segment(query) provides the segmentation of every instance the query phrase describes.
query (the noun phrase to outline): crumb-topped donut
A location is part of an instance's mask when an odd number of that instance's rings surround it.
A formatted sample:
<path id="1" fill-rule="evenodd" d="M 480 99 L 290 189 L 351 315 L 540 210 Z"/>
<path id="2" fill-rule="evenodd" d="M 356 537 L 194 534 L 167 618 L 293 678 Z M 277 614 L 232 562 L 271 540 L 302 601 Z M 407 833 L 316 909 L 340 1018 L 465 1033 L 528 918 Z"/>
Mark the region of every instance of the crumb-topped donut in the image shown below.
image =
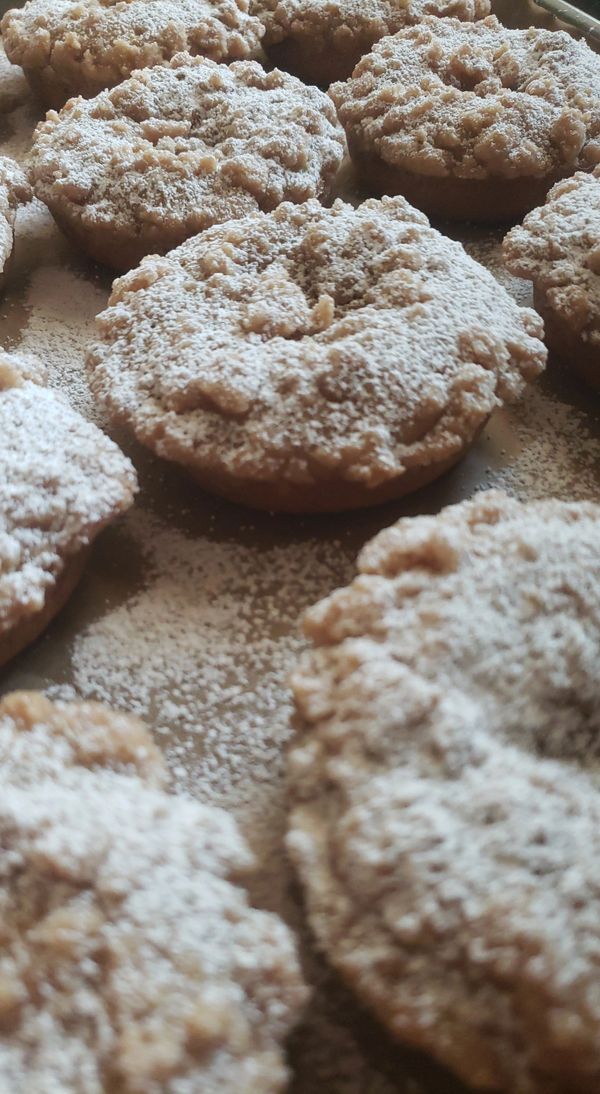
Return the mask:
<path id="1" fill-rule="evenodd" d="M 556 185 L 550 193 L 546 205 L 530 213 L 522 226 L 514 228 L 505 239 L 503 246 L 505 263 L 513 274 L 533 281 L 536 308 L 544 318 L 546 342 L 551 350 L 589 383 L 600 390 L 600 166 L 592 174 L 580 173 Z"/>
<path id="2" fill-rule="evenodd" d="M 14 243 L 14 228 L 16 215 L 19 205 L 28 202 L 32 196 L 31 188 L 19 166 L 12 160 L 6 157 L 0 157 L 0 288 L 3 286 L 12 254 Z"/>
<path id="3" fill-rule="evenodd" d="M 600 163 L 600 58 L 583 40 L 577 41 L 567 33 L 531 28 L 523 30 L 506 29 L 493 17 L 474 23 L 427 18 L 419 25 L 384 39 L 357 66 L 351 79 L 330 89 L 349 142 L 350 153 L 367 185 L 377 192 L 402 194 L 432 216 L 493 222 L 518 218 L 544 200 L 548 188 L 559 178 Z"/>
<path id="4" fill-rule="evenodd" d="M 12 64 L 7 58 L 1 39 L 0 41 L 0 114 L 7 114 L 11 112 L 30 98 L 30 88 L 20 67 Z"/>
<path id="5" fill-rule="evenodd" d="M 264 48 L 273 61 L 306 81 L 325 86 L 336 80 L 343 80 L 350 76 L 357 62 L 382 37 L 417 23 L 426 15 L 472 20 L 482 18 L 490 13 L 490 0 L 256 0 L 253 9 L 265 25 Z"/>
<path id="6" fill-rule="evenodd" d="M 101 529 L 130 506 L 137 486 L 133 466 L 110 439 L 71 408 L 64 397 L 41 386 L 31 363 L 1 354 L 0 365 L 0 666 L 37 637 L 67 600 L 81 574 L 88 547 Z"/>
<path id="7" fill-rule="evenodd" d="M 267 73 L 257 62 L 245 61 L 228 66 L 183 54 L 169 64 L 136 72 L 129 80 L 91 100 L 73 98 L 58 115 L 52 111 L 37 129 L 31 156 L 31 176 L 36 192 L 71 237 L 97 260 L 121 270 L 131 269 L 148 253 L 165 252 L 214 223 L 234 219 L 259 209 L 270 210 L 284 200 L 300 202 L 312 197 L 326 197 L 345 151 L 345 138 L 330 99 L 323 93 L 278 70 Z"/>
<path id="8" fill-rule="evenodd" d="M 360 577 L 309 612 L 304 627 L 317 648 L 305 656 L 293 679 L 301 734 L 290 755 L 291 814 L 288 847 L 303 882 L 311 923 L 330 960 L 394 1035 L 435 1055 L 474 1087 L 519 1094 L 595 1094 L 600 1090 L 600 979 L 599 794 L 600 716 L 600 506 L 546 501 L 525 505 L 493 492 L 445 510 L 438 516 L 403 519 L 371 541 L 360 556 Z"/>
<path id="9" fill-rule="evenodd" d="M 163 258 L 151 257 L 115 284 L 108 309 L 98 319 L 98 338 L 88 357 L 92 390 L 112 415 L 160 455 L 184 465 L 208 489 L 251 506 L 292 511 L 331 511 L 374 504 L 429 482 L 458 460 L 480 431 L 494 407 L 517 396 L 545 365 L 541 319 L 532 311 L 522 308 L 457 244 L 432 229 L 423 215 L 400 198 L 368 201 L 356 209 L 338 200 L 329 210 L 313 200 L 297 207 L 286 202 L 271 214 L 258 214 L 206 231 Z"/>
<path id="10" fill-rule="evenodd" d="M 59 108 L 73 95 L 93 96 L 105 88 L 115 86 L 137 69 L 164 63 L 183 51 L 221 61 L 243 59 L 256 51 L 263 32 L 262 24 L 248 12 L 248 0 L 28 0 L 22 7 L 9 10 L 0 23 L 5 49 L 10 61 L 22 66 L 33 89 L 49 107 Z"/>
<path id="11" fill-rule="evenodd" d="M 238 881 L 252 866 L 252 857 L 233 820 L 222 810 L 165 792 L 166 771 L 147 731 L 137 720 L 94 704 L 55 705 L 34 693 L 16 693 L 0 701 L 0 1080 L 2 1091 L 68 1094 L 197 1094 L 276 1094 L 287 1080 L 281 1044 L 306 999 L 291 934 L 277 916 L 253 909 Z"/>

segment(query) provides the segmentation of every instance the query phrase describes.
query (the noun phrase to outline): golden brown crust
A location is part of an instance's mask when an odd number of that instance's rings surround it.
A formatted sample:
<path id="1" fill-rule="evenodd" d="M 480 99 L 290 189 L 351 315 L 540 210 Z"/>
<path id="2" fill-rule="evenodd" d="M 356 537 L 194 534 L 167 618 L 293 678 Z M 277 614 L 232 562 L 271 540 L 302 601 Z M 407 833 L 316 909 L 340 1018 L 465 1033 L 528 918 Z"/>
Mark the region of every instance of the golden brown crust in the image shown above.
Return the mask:
<path id="1" fill-rule="evenodd" d="M 589 341 L 550 305 L 543 289 L 534 288 L 534 305 L 544 321 L 545 334 L 544 338 L 551 355 L 556 357 L 563 366 L 575 373 L 585 382 L 600 392 L 600 345 Z"/>
<path id="2" fill-rule="evenodd" d="M 71 97 L 78 95 L 84 95 L 89 98 L 103 89 L 82 80 L 77 80 L 72 77 L 68 80 L 63 78 L 51 68 L 36 69 L 24 66 L 23 71 L 28 84 L 33 94 L 46 110 L 53 109 L 60 110 Z"/>
<path id="3" fill-rule="evenodd" d="M 241 505 L 271 512 L 285 512 L 295 514 L 343 512 L 382 504 L 405 496 L 425 487 L 451 470 L 465 455 L 478 438 L 487 423 L 486 419 L 480 423 L 472 436 L 465 436 L 462 446 L 451 456 L 432 461 L 428 466 L 406 471 L 394 479 L 372 488 L 325 478 L 309 485 L 299 485 L 288 482 L 258 482 L 250 480 L 240 480 L 236 476 L 199 471 L 194 467 L 189 468 L 193 477 L 203 489 Z"/>
<path id="4" fill-rule="evenodd" d="M 99 337 L 88 355 L 92 390 L 113 416 L 161 456 L 182 464 L 206 487 L 247 503 L 270 509 L 317 511 L 353 508 L 399 496 L 431 480 L 458 460 L 500 402 L 515 398 L 543 367 L 542 325 L 533 312 L 520 309 L 490 275 L 468 257 L 461 246 L 435 232 L 424 217 L 400 198 L 367 201 L 357 209 L 338 201 L 330 210 L 313 201 L 212 228 L 162 259 L 152 258 L 114 285 L 109 309 L 98 318 Z"/>
<path id="5" fill-rule="evenodd" d="M 453 221 L 458 220 L 492 225 L 512 222 L 521 218 L 525 211 L 543 202 L 549 189 L 558 179 L 559 175 L 540 179 L 489 179 L 430 178 L 385 162 L 371 149 L 365 150 L 359 141 L 350 136 L 348 144 L 351 157 L 362 183 L 370 192 L 380 195 L 401 195 L 432 218 Z"/>
<path id="6" fill-rule="evenodd" d="M 31 200 L 32 191 L 19 165 L 7 157 L 0 157 L 0 290 L 3 286 L 8 272 L 8 266 L 12 256 L 14 241 L 14 225 L 19 206 Z"/>
<path id="7" fill-rule="evenodd" d="M 47 593 L 43 607 L 32 615 L 25 616 L 6 633 L 0 631 L 0 667 L 6 664 L 32 643 L 44 632 L 56 615 L 58 615 L 69 599 L 79 582 L 85 568 L 91 549 L 87 547 L 80 550 L 65 561 L 62 570 L 55 583 Z"/>

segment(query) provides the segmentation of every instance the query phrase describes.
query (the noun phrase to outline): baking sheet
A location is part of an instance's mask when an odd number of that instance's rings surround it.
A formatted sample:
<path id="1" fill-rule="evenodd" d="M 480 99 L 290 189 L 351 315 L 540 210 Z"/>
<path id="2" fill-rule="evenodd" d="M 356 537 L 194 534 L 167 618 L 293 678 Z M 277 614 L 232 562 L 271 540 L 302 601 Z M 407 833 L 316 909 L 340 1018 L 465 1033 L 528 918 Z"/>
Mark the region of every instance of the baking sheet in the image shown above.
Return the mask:
<path id="1" fill-rule="evenodd" d="M 179 472 L 113 432 L 138 467 L 141 489 L 136 506 L 122 522 L 99 538 L 81 586 L 45 636 L 0 674 L 0 695 L 16 688 L 40 688 L 54 697 L 93 697 L 144 716 L 167 754 L 176 786 L 234 812 L 255 851 L 258 867 L 251 888 L 256 903 L 280 912 L 298 932 L 307 977 L 314 989 L 312 1004 L 289 1046 L 292 1094 L 457 1094 L 465 1088 L 430 1062 L 395 1045 L 355 1003 L 313 949 L 303 920 L 301 898 L 282 848 L 285 827 L 284 750 L 290 735 L 286 676 L 302 646 L 297 619 L 304 608 L 352 577 L 357 550 L 376 532 L 404 514 L 434 512 L 483 488 L 499 486 L 525 499 L 550 495 L 562 498 L 597 499 L 600 479 L 600 419 L 596 397 L 552 367 L 515 407 L 498 413 L 469 457 L 440 482 L 408 500 L 358 514 L 302 519 L 253 513 L 203 494 Z M 0 344 L 38 355 L 48 365 L 51 385 L 62 389 L 83 413 L 106 426 L 89 397 L 83 366 L 84 347 L 92 334 L 94 317 L 105 305 L 112 281 L 108 272 L 89 266 L 66 242 L 41 204 L 35 203 L 19 214 L 15 260 L 7 290 L 0 304 Z M 1 151 L 23 161 L 39 114 L 17 72 L 0 63 L 0 103 L 16 108 L 0 118 Z M 528 287 L 503 273 L 498 262 L 502 232 L 447 229 L 496 274 L 521 303 L 529 303 Z M 538 15 L 533 6 L 508 0 L 495 6 L 506 22 L 527 24 Z M 361 200 L 348 166 L 339 185 L 344 196 Z"/>

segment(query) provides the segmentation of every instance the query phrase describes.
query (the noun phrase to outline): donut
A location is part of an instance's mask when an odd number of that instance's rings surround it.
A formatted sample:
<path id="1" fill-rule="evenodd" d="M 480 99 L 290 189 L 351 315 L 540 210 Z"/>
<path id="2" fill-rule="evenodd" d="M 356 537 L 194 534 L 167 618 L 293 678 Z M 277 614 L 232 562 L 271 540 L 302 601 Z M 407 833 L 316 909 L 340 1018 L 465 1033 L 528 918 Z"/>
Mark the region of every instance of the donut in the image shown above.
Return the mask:
<path id="1" fill-rule="evenodd" d="M 91 99 L 73 98 L 58 114 L 52 111 L 36 131 L 31 157 L 31 178 L 36 192 L 68 235 L 94 259 L 123 271 L 136 266 L 147 253 L 164 253 L 210 225 L 243 216 L 258 209 L 270 210 L 285 199 L 300 202 L 312 197 L 327 197 L 345 150 L 345 138 L 330 99 L 316 88 L 308 88 L 293 77 L 275 70 L 267 74 L 256 61 L 236 62 L 229 66 L 180 53 L 169 64 L 139 71 L 122 84 Z"/>
<path id="2" fill-rule="evenodd" d="M 0 290 L 4 287 L 10 267 L 14 244 L 14 229 L 17 212 L 20 205 L 29 201 L 32 196 L 32 191 L 23 173 L 17 164 L 9 158 L 0 156 Z"/>
<path id="3" fill-rule="evenodd" d="M 360 59 L 381 38 L 417 23 L 426 15 L 455 17 L 466 21 L 482 18 L 490 13 L 490 0 L 370 0 L 366 3 L 355 0 L 258 0 L 253 9 L 265 26 L 263 48 L 273 62 L 309 83 L 326 86 L 334 81 L 347 79 Z"/>
<path id="4" fill-rule="evenodd" d="M 503 249 L 504 260 L 511 273 L 533 281 L 535 306 L 544 319 L 546 342 L 550 350 L 570 369 L 600 391 L 600 166 L 591 173 L 579 173 L 555 186 L 548 196 L 546 204 L 530 213 L 521 226 L 513 228 L 504 240 Z"/>
<path id="5" fill-rule="evenodd" d="M 89 546 L 100 531 L 131 506 L 136 488 L 136 475 L 130 462 L 97 427 L 85 421 L 62 396 L 40 385 L 29 365 L 14 356 L 0 355 L 0 601 L 0 667 L 41 634 L 69 597 L 81 575 Z"/>
<path id="6" fill-rule="evenodd" d="M 111 416 L 160 456 L 183 465 L 205 489 L 253 507 L 292 512 L 336 511 L 380 503 L 430 482 L 457 461 L 477 437 L 495 407 L 518 396 L 545 365 L 542 322 L 532 310 L 519 308 L 488 272 L 467 256 L 462 247 L 431 228 L 426 218 L 400 198 L 367 201 L 357 209 L 339 200 L 329 209 L 312 200 L 298 206 L 285 202 L 270 214 L 259 213 L 207 230 L 164 257 L 151 257 L 115 283 L 108 308 L 97 320 L 97 336 L 87 355 L 92 394 Z"/>
<path id="7" fill-rule="evenodd" d="M 116 1091 L 122 1094 L 242 1091 L 246 1094 L 273 1094 L 283 1089 L 287 1076 L 281 1044 L 304 1004 L 305 995 L 291 933 L 275 915 L 253 909 L 238 881 L 252 867 L 252 857 L 232 818 L 220 809 L 168 793 L 165 766 L 145 727 L 135 719 L 92 703 L 54 704 L 36 693 L 15 693 L 0 701 L 0 914 L 2 941 L 0 1012 L 0 1081 L 3 1090 L 79 1094 Z"/>
<path id="8" fill-rule="evenodd" d="M 111 0 L 27 0 L 24 6 L 7 11 L 0 24 L 6 54 L 11 62 L 21 66 L 33 90 L 47 107 L 60 109 L 71 96 L 93 97 L 102 90 L 119 84 L 135 70 L 164 63 L 183 51 L 224 62 L 243 59 L 257 51 L 264 31 L 260 21 L 248 13 L 248 0 Z"/>
<path id="9" fill-rule="evenodd" d="M 30 99 L 30 88 L 20 67 L 11 64 L 8 60 L 2 43 L 0 40 L 0 114 L 8 114 Z"/>
<path id="10" fill-rule="evenodd" d="M 383 39 L 357 65 L 351 78 L 329 89 L 347 134 L 350 154 L 365 185 L 374 193 L 402 194 L 431 216 L 493 223 L 518 219 L 544 200 L 550 185 L 580 169 L 591 170 L 600 160 L 600 57 L 582 40 L 576 40 L 566 33 L 533 28 L 507 29 L 493 16 L 472 24 L 452 19 L 425 18 L 419 25 Z"/>
<path id="11" fill-rule="evenodd" d="M 492 491 L 428 517 L 405 518 L 376 537 L 361 553 L 358 578 L 307 613 L 304 628 L 314 648 L 304 656 L 292 679 L 299 728 L 289 756 L 290 813 L 288 847 L 302 883 L 309 918 L 321 949 L 363 1002 L 371 1007 L 392 1035 L 431 1054 L 475 1088 L 521 1094 L 597 1094 L 600 1089 L 600 885 L 600 799 L 598 779 L 600 708 L 600 505 L 547 500 L 526 504 Z"/>

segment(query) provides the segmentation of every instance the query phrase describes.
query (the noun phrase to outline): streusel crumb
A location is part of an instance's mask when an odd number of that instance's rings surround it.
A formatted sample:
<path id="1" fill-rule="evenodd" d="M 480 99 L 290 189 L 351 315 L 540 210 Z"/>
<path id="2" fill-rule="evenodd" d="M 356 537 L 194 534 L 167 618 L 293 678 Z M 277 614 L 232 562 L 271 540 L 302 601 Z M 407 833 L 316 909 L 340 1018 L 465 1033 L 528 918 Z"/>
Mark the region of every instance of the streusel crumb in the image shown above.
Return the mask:
<path id="1" fill-rule="evenodd" d="M 263 43 L 268 53 L 283 43 L 294 43 L 296 66 L 289 69 L 304 78 L 309 67 L 315 81 L 325 86 L 332 81 L 331 71 L 335 71 L 334 80 L 349 77 L 355 64 L 382 37 L 418 23 L 426 16 L 453 17 L 467 21 L 483 18 L 490 13 L 490 0 L 256 0 L 252 9 L 262 20 L 266 29 Z M 274 58 L 280 57 L 276 50 Z"/>
<path id="2" fill-rule="evenodd" d="M 260 21 L 249 14 L 247 0 L 29 0 L 22 7 L 9 10 L 2 19 L 1 28 L 6 52 L 11 61 L 22 66 L 51 105 L 60 105 L 73 94 L 93 95 L 104 88 L 116 85 L 137 69 L 163 63 L 183 51 L 221 61 L 242 59 L 257 49 L 263 30 Z"/>
<path id="3" fill-rule="evenodd" d="M 131 505 L 136 488 L 136 475 L 130 462 L 110 439 L 71 408 L 64 396 L 39 385 L 44 369 L 34 363 L 3 354 L 0 360 L 0 576 L 0 640 L 25 620 L 41 611 L 68 561 L 92 541 L 101 529 Z"/>
<path id="4" fill-rule="evenodd" d="M 599 839 L 600 825 L 600 506 L 549 501 L 524 504 L 493 492 L 445 510 L 437 516 L 404 519 L 378 536 L 362 552 L 357 579 L 307 613 L 306 632 L 317 647 L 303 659 L 293 678 L 301 734 L 290 756 L 290 784 L 293 801 L 288 846 L 304 885 L 311 924 L 331 961 L 394 1035 L 434 1054 L 473 1087 L 519 1094 L 596 1094 L 600 1091 L 598 956 L 600 945 Z"/>
<path id="5" fill-rule="evenodd" d="M 164 792 L 167 781 L 163 760 L 142 723 L 94 704 L 54 705 L 36 693 L 16 693 L 0 701 L 0 1084 L 5 1092 L 97 1094 L 109 1090 L 127 1094 L 271 1094 L 282 1089 L 287 1075 L 280 1046 L 306 998 L 290 933 L 278 917 L 252 909 L 237 881 L 252 865 L 252 858 L 232 819 L 224 811 Z"/>
<path id="6" fill-rule="evenodd" d="M 531 212 L 522 225 L 515 228 L 507 235 L 503 245 L 504 260 L 513 274 L 531 280 L 544 294 L 549 305 L 558 316 L 598 353 L 598 369 L 600 374 L 600 166 L 593 173 L 580 173 L 556 185 L 550 193 L 546 205 Z"/>
<path id="7" fill-rule="evenodd" d="M 101 253 L 117 267 L 131 268 L 147 253 L 168 250 L 212 224 L 242 216 L 259 209 L 270 210 L 285 200 L 300 202 L 312 197 L 326 197 L 345 151 L 345 137 L 328 96 L 279 71 L 266 72 L 257 62 L 245 61 L 228 66 L 180 53 L 170 64 L 142 70 L 111 91 L 104 91 L 92 100 L 72 99 L 59 114 L 51 111 L 36 131 L 31 157 L 31 176 L 37 194 L 60 221 L 76 232 L 95 258 Z"/>
<path id="8" fill-rule="evenodd" d="M 517 30 L 504 28 L 494 16 L 475 23 L 426 18 L 417 26 L 384 39 L 358 64 L 350 81 L 332 86 L 331 92 L 350 143 L 361 154 L 373 153 L 389 165 L 428 177 L 473 180 L 495 177 L 510 180 L 522 177 L 541 178 L 559 171 L 565 174 L 600 163 L 600 57 L 582 40 L 577 41 L 566 33 L 537 29 Z"/>
<path id="9" fill-rule="evenodd" d="M 400 198 L 364 202 L 357 210 L 339 201 L 329 210 L 312 201 L 296 207 L 285 202 L 269 215 L 259 214 L 209 230 L 163 258 L 151 258 L 115 284 L 109 308 L 98 319 L 98 339 L 89 354 L 91 385 L 96 398 L 159 454 L 208 475 L 227 476 L 241 488 L 257 483 L 323 490 L 325 507 L 334 507 L 344 485 L 357 489 L 364 505 L 370 492 L 407 474 L 458 456 L 500 402 L 516 398 L 545 365 L 541 320 L 532 311 L 519 308 L 488 272 L 468 257 L 461 246 L 432 229 L 423 215 Z"/>

